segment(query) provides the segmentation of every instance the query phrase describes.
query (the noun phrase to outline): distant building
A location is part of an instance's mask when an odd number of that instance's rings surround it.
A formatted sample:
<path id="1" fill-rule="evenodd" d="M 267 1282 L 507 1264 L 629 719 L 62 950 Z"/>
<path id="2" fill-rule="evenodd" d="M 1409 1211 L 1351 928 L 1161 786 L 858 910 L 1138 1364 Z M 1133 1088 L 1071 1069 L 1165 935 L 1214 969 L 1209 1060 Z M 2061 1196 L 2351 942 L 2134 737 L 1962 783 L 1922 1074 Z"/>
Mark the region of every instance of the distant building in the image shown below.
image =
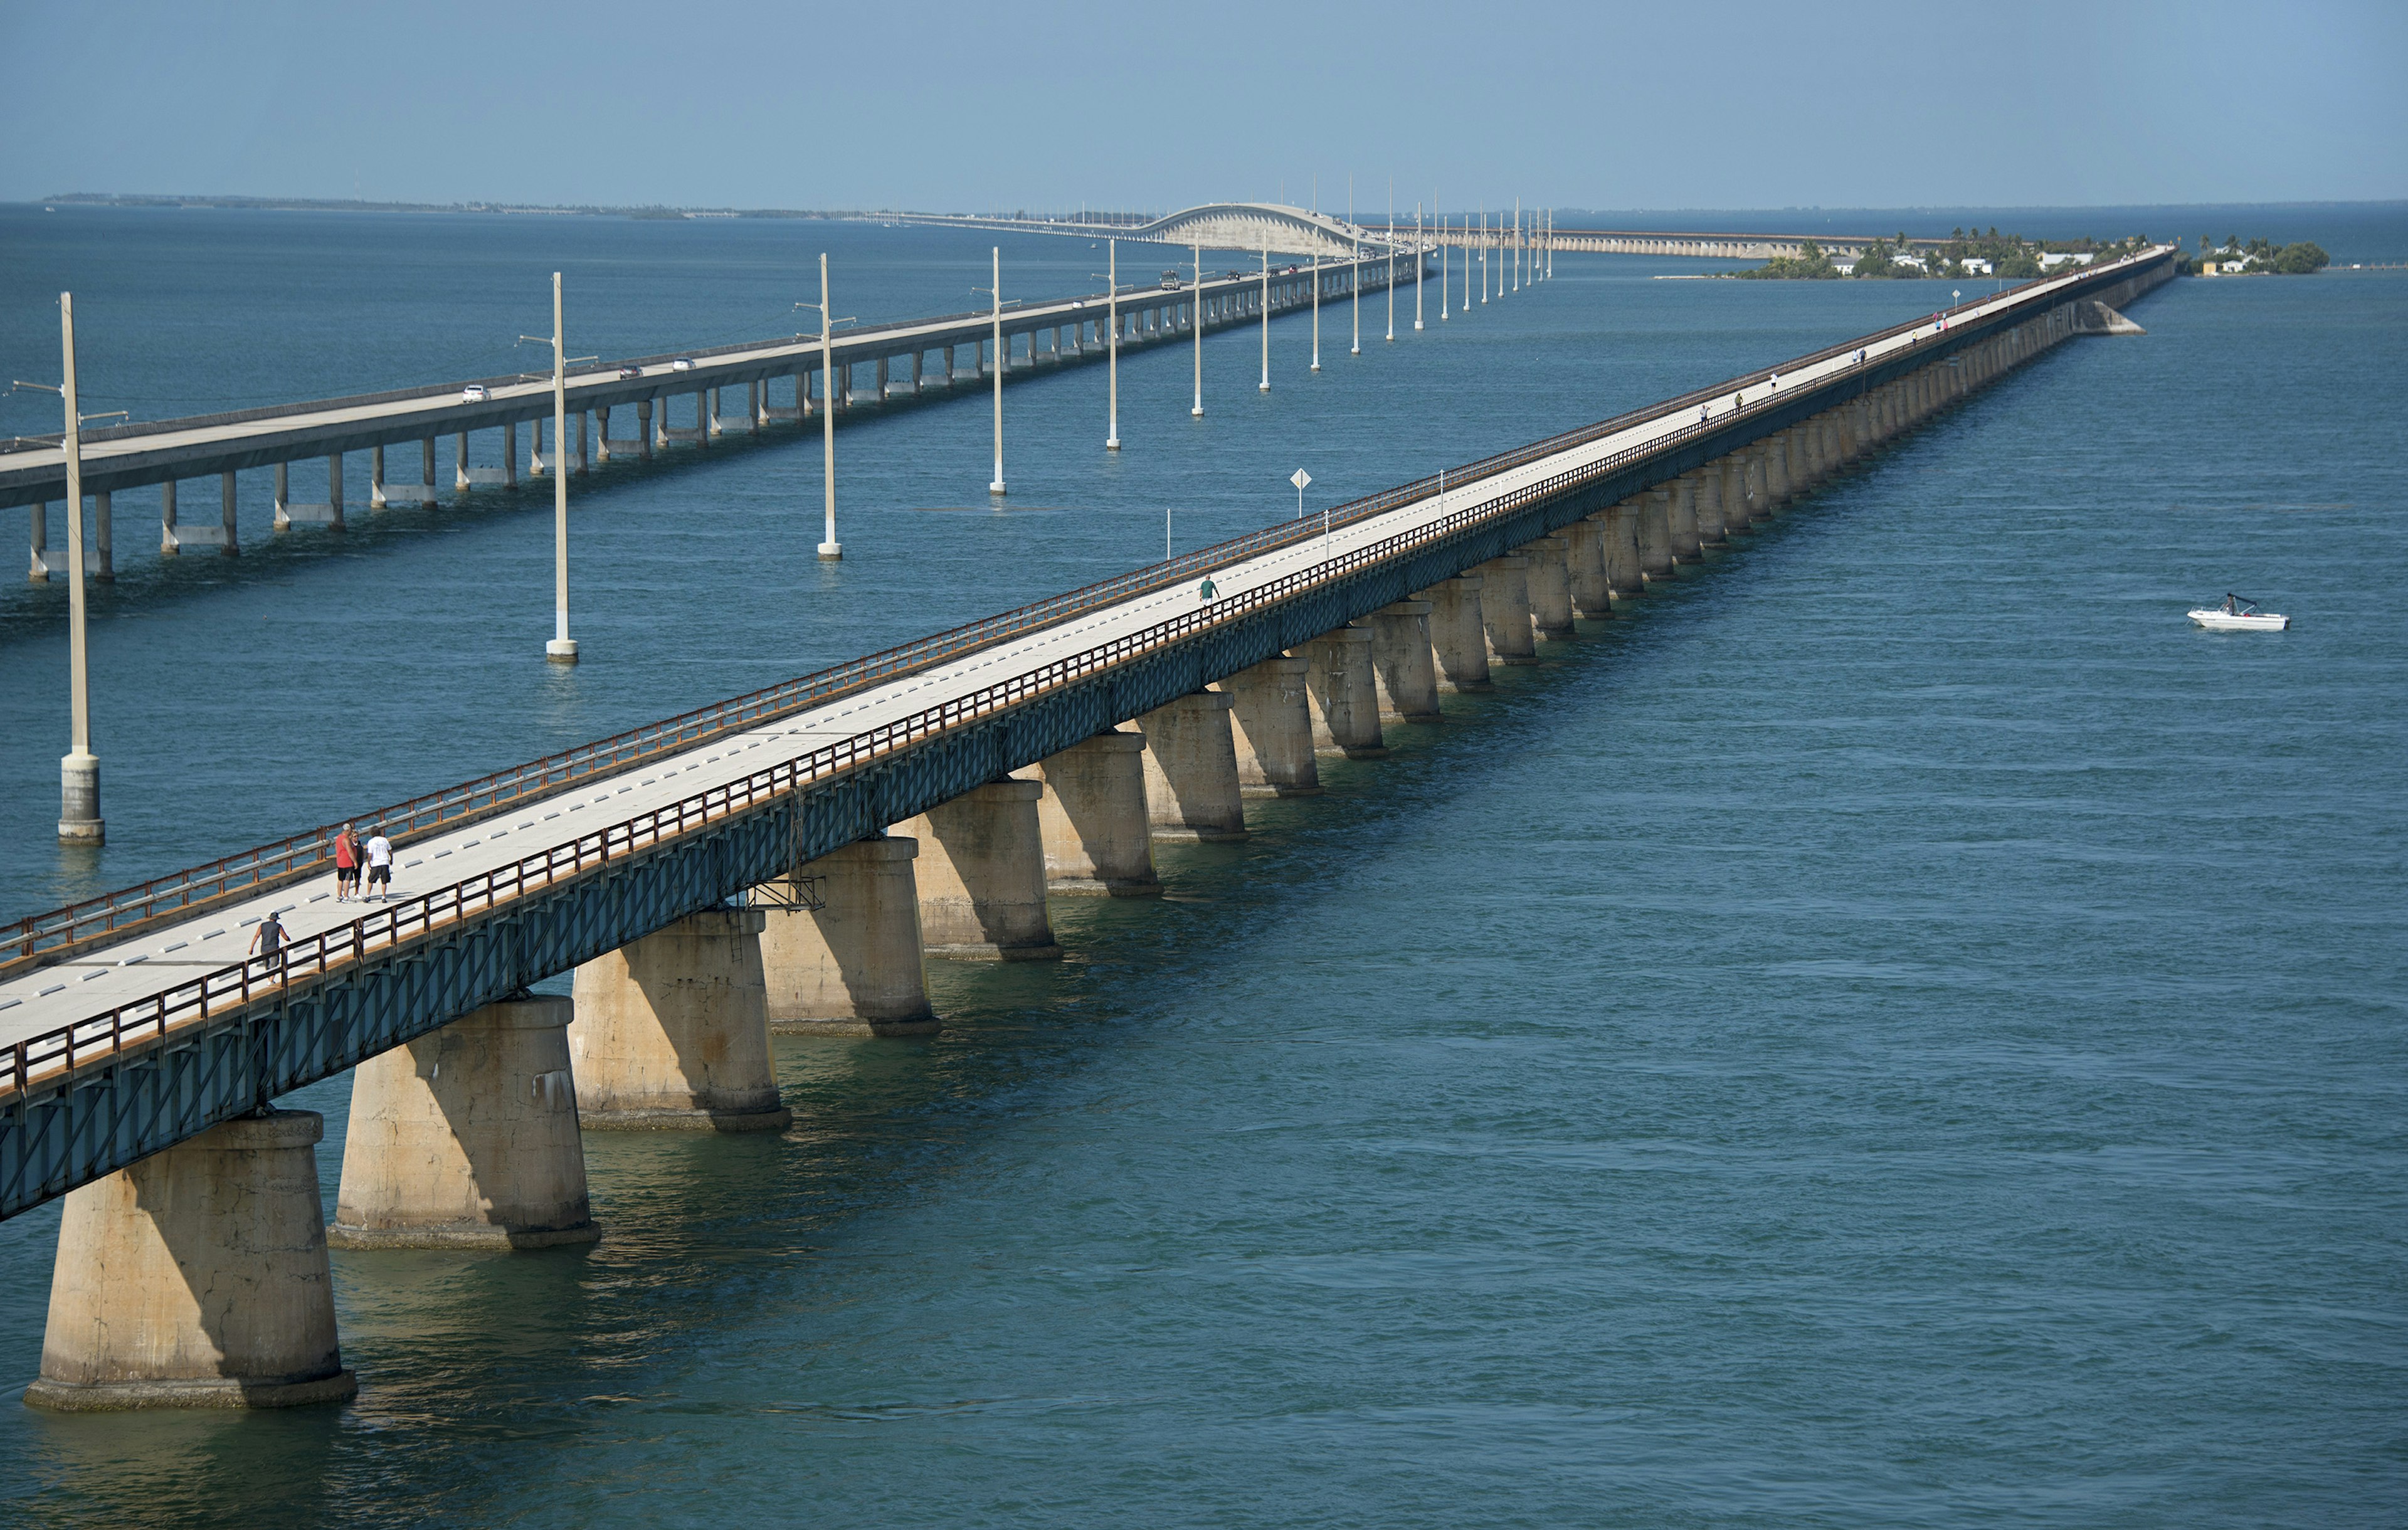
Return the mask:
<path id="1" fill-rule="evenodd" d="M 1856 261 L 1852 258 L 1846 259 L 1835 260 L 1831 263 L 1834 270 L 1843 277 L 1853 275 L 1856 267 Z"/>
<path id="2" fill-rule="evenodd" d="M 1910 267 L 1921 271 L 1927 269 L 1924 258 L 1917 255 L 1901 253 L 1891 257 L 1894 264 Z"/>
<path id="3" fill-rule="evenodd" d="M 1986 258 L 1970 257 L 1961 262 L 1964 271 L 1969 275 L 1988 277 L 1994 274 L 1994 263 Z"/>

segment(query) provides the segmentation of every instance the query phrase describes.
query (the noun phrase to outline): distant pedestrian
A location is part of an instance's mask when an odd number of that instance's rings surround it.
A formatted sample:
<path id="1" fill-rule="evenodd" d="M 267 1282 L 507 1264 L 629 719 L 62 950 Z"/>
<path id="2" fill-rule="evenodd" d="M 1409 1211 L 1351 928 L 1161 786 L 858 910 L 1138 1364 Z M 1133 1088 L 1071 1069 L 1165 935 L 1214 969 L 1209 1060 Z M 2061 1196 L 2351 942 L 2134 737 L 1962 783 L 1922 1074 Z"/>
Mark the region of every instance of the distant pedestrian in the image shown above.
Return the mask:
<path id="1" fill-rule="evenodd" d="M 1773 391 L 1777 391 L 1780 380 L 1777 371 L 1770 374 L 1769 388 Z"/>
<path id="2" fill-rule="evenodd" d="M 1710 417 L 1710 406 L 1701 404 L 1699 414 L 1699 423 L 1706 423 Z"/>
<path id="3" fill-rule="evenodd" d="M 262 920 L 256 931 L 250 949 L 252 953 L 265 955 L 272 959 L 280 959 L 280 953 L 288 937 L 277 912 L 271 910 Z"/>
<path id="4" fill-rule="evenodd" d="M 363 848 L 352 822 L 345 822 L 334 840 L 333 852 L 336 866 L 337 883 L 336 894 L 338 902 L 350 901 L 358 894 L 361 873 Z"/>
<path id="5" fill-rule="evenodd" d="M 1209 605 L 1216 598 L 1218 592 L 1214 581 L 1208 576 L 1202 581 L 1198 590 L 1198 596 L 1201 603 Z"/>
<path id="6" fill-rule="evenodd" d="M 378 896 L 377 890 L 382 888 L 382 899 L 389 900 L 391 891 L 392 846 L 379 826 L 372 830 L 366 846 L 369 896 Z"/>

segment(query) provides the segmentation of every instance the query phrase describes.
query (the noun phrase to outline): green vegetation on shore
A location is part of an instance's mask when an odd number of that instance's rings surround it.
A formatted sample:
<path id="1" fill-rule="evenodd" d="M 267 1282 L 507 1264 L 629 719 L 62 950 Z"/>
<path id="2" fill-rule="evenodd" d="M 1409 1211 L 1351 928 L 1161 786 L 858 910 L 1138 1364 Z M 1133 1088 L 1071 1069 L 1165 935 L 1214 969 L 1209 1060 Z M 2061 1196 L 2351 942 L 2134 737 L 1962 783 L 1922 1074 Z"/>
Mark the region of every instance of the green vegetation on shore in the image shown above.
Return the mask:
<path id="1" fill-rule="evenodd" d="M 2183 262 L 2186 274 L 2203 275 L 2211 263 L 2217 267 L 2217 274 L 2312 274 L 2330 264 L 2328 252 L 2314 242 L 2300 241 L 2278 248 L 2263 237 L 2255 237 L 2243 243 L 2237 235 L 2229 235 L 2220 247 L 2204 235 L 2200 237 L 2200 253 Z"/>
<path id="2" fill-rule="evenodd" d="M 1985 233 L 1956 228 L 1947 240 L 1914 243 L 1901 230 L 1893 237 L 1878 238 L 1852 261 L 1835 260 L 1814 241 L 1803 242 L 1799 255 L 1775 257 L 1760 266 L 1730 274 L 1738 279 L 1936 279 L 2027 280 L 2060 265 L 2114 259 L 2143 248 L 2149 242 L 2140 235 L 2120 240 L 2037 240 L 2000 232 L 1994 226 Z"/>

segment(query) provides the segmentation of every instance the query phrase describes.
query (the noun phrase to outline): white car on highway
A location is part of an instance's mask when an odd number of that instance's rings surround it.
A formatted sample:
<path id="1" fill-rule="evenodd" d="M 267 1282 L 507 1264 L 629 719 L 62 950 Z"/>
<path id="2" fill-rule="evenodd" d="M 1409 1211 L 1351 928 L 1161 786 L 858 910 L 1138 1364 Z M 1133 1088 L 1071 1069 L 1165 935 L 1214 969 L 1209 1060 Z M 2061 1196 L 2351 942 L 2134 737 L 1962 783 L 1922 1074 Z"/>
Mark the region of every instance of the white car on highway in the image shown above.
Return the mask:
<path id="1" fill-rule="evenodd" d="M 461 399 L 463 403 L 478 403 L 489 401 L 489 390 L 484 385 L 471 384 L 462 389 Z"/>

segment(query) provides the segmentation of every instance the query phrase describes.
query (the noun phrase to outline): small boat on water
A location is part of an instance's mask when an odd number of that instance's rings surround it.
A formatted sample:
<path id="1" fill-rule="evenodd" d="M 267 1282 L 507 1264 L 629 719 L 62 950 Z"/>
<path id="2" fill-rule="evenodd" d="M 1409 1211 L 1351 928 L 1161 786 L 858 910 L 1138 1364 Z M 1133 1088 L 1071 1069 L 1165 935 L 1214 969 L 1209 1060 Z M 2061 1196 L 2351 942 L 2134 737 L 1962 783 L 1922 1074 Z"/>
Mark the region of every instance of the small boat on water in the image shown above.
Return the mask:
<path id="1" fill-rule="evenodd" d="M 2193 609 L 2187 614 L 2193 622 L 2209 631 L 2280 631 L 2287 629 L 2289 620 L 2286 615 L 2259 611 L 2258 602 L 2228 593 L 2221 607 Z"/>

